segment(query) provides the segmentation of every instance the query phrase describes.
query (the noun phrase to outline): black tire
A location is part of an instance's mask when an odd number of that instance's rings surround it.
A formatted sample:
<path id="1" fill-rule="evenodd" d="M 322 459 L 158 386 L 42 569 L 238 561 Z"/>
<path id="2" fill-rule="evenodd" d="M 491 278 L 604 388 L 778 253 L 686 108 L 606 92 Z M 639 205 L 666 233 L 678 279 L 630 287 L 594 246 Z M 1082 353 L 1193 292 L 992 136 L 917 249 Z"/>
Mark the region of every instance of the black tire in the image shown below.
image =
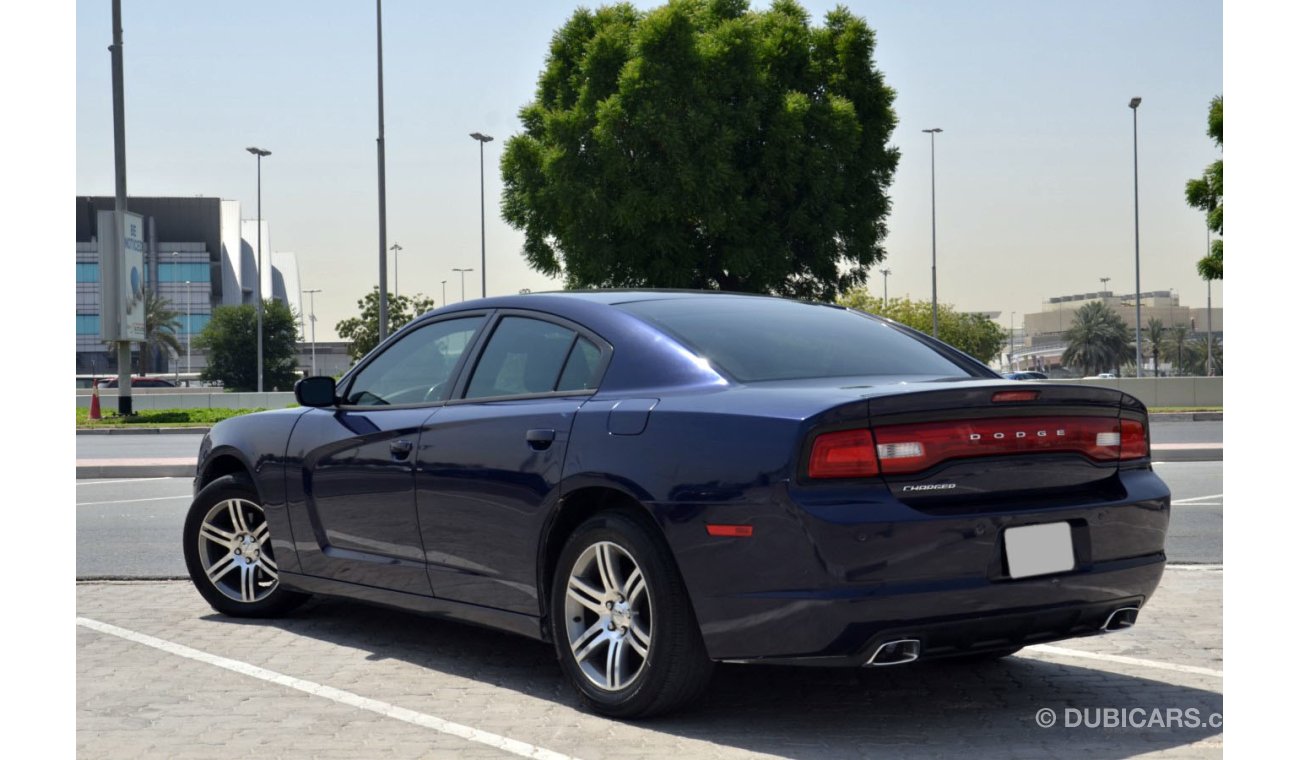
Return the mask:
<path id="1" fill-rule="evenodd" d="M 602 511 L 580 525 L 568 539 L 560 555 L 551 585 L 550 626 L 561 668 L 585 705 L 594 711 L 615 718 L 644 718 L 679 709 L 701 696 L 709 684 L 714 664 L 708 657 L 686 589 L 670 553 L 649 518 L 633 511 Z M 645 586 L 639 593 L 631 582 L 626 584 L 628 601 L 620 593 L 604 618 L 569 594 L 570 580 L 580 559 L 586 560 L 612 544 L 610 555 L 618 558 L 612 563 L 634 578 L 638 568 Z M 575 649 L 593 654 L 586 667 L 600 669 L 596 662 L 605 657 L 605 686 L 598 686 L 579 663 Z M 609 674 L 623 662 L 635 664 L 639 660 L 635 674 L 627 666 L 628 683 L 608 689 L 619 680 Z M 571 645 L 570 625 L 574 630 L 597 631 L 590 639 L 577 635 L 578 646 Z M 621 660 L 614 660 L 611 651 L 617 638 L 624 638 Z M 606 636 L 606 622 L 617 625 Z M 640 636 L 646 616 L 650 624 Z M 628 623 L 619 632 L 618 623 Z"/>
<path id="2" fill-rule="evenodd" d="M 191 505 L 183 528 L 183 550 L 189 575 L 196 588 L 213 609 L 223 614 L 236 617 L 275 617 L 290 611 L 308 599 L 308 595 L 280 587 L 269 538 L 269 528 L 261 528 L 265 520 L 256 490 L 245 474 L 218 477 L 202 489 Z M 234 536 L 226 547 L 225 536 L 207 532 L 202 539 L 200 532 L 211 515 L 209 528 Z M 246 591 L 250 601 L 237 598 Z M 237 558 L 234 545 L 240 544 Z M 215 580 L 209 577 L 209 570 L 215 574 Z M 205 536 L 217 536 L 222 542 Z"/>

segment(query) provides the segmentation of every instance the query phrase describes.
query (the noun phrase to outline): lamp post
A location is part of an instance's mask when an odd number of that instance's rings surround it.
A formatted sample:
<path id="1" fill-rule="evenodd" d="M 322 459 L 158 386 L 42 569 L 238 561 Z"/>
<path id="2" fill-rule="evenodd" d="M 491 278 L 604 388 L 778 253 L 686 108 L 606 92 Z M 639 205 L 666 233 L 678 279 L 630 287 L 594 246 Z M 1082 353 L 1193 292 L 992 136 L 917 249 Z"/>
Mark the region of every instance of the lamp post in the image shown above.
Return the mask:
<path id="1" fill-rule="evenodd" d="M 466 272 L 471 272 L 475 270 L 472 268 L 453 268 L 453 272 L 459 272 L 461 275 L 461 302 L 465 301 L 464 300 L 464 276 Z"/>
<path id="2" fill-rule="evenodd" d="M 393 266 L 394 294 L 395 298 L 400 295 L 398 277 L 398 253 L 403 250 L 400 244 L 394 243 L 390 248 L 393 252 L 393 258 L 394 268 Z"/>
<path id="3" fill-rule="evenodd" d="M 381 344 L 388 337 L 389 314 L 387 286 L 386 199 L 385 155 L 384 103 L 383 94 L 382 15 L 382 0 L 376 0 L 377 62 L 378 123 L 377 151 L 378 181 L 379 242 L 378 315 L 378 340 Z"/>
<path id="4" fill-rule="evenodd" d="M 891 271 L 887 269 L 882 269 L 881 273 L 883 277 L 883 305 L 887 310 L 888 304 L 888 277 L 891 273 Z"/>
<path id="5" fill-rule="evenodd" d="M 315 329 L 316 317 L 314 313 L 314 295 L 323 291 L 320 289 L 311 289 L 302 291 L 310 295 L 310 314 L 309 319 L 311 323 L 311 356 L 312 376 L 316 375 Z"/>
<path id="6" fill-rule="evenodd" d="M 933 128 L 922 131 L 931 135 L 932 209 L 932 336 L 937 338 L 938 325 L 937 312 L 937 243 L 935 209 L 935 135 L 942 132 L 942 128 Z"/>
<path id="7" fill-rule="evenodd" d="M 246 150 L 257 157 L 257 247 L 256 252 L 257 272 L 256 303 L 257 327 L 257 392 L 263 392 L 263 331 L 262 264 L 261 247 L 262 229 L 260 165 L 262 157 L 271 155 L 271 151 L 249 146 Z"/>
<path id="8" fill-rule="evenodd" d="M 494 137 L 476 132 L 469 135 L 480 144 L 480 189 L 481 211 L 481 278 L 482 297 L 486 297 L 486 269 L 485 246 L 485 206 L 484 183 L 484 147 L 486 143 L 492 141 Z"/>
<path id="9" fill-rule="evenodd" d="M 446 280 L 441 280 L 442 292 L 442 299 L 441 303 L 444 307 L 446 304 Z"/>
<path id="10" fill-rule="evenodd" d="M 192 373 L 191 358 L 191 340 L 192 332 L 191 309 L 191 280 L 185 280 L 186 290 L 186 368 L 187 374 Z"/>
<path id="11" fill-rule="evenodd" d="M 1142 99 L 1134 96 L 1130 101 L 1129 106 L 1133 113 L 1134 178 L 1134 210 L 1135 232 L 1135 257 L 1136 349 L 1136 377 L 1142 377 L 1142 332 L 1141 309 L 1140 264 L 1139 210 L 1138 197 L 1138 155 L 1137 132 L 1137 111 Z"/>

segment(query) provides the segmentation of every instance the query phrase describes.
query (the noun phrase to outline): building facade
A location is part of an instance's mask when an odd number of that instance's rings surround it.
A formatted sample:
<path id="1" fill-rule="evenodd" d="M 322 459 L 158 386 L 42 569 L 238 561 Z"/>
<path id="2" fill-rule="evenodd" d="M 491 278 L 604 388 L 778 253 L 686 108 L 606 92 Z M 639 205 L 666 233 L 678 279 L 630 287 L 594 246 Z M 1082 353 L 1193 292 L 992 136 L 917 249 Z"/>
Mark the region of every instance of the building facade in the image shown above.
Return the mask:
<path id="1" fill-rule="evenodd" d="M 189 350 L 192 340 L 210 320 L 214 306 L 252 304 L 259 279 L 263 298 L 284 300 L 299 317 L 302 311 L 296 255 L 271 250 L 266 220 L 262 220 L 260 232 L 264 275 L 258 278 L 256 262 L 257 220 L 242 220 L 239 201 L 200 197 L 130 197 L 127 209 L 145 217 L 145 285 L 165 300 L 180 317 L 180 329 L 176 336 L 182 350 L 178 356 L 156 355 L 145 358 L 146 372 L 199 372 L 207 365 L 202 352 Z M 103 374 L 116 372 L 116 351 L 99 339 L 102 286 L 97 224 L 98 212 L 114 209 L 113 197 L 76 197 L 76 374 Z M 134 358 L 133 371 L 139 371 L 139 359 Z M 138 346 L 133 348 L 133 355 L 138 357 Z"/>

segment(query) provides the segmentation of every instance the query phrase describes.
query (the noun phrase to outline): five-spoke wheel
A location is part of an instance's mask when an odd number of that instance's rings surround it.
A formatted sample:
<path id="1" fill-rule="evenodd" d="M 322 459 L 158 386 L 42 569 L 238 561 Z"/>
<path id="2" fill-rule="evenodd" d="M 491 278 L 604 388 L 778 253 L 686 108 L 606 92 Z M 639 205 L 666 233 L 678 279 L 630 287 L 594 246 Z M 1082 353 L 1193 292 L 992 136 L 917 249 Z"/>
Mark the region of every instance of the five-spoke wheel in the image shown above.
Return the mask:
<path id="1" fill-rule="evenodd" d="M 700 695 L 708 683 L 713 665 L 707 654 L 682 580 L 657 528 L 645 513 L 629 509 L 601 512 L 579 525 L 568 539 L 557 561 L 550 600 L 551 628 L 561 666 L 583 701 L 598 712 L 617 717 L 644 717 L 677 709 Z"/>
<path id="2" fill-rule="evenodd" d="M 229 475 L 216 479 L 203 488 L 191 506 L 184 529 L 184 552 L 189 573 L 197 589 L 215 610 L 234 616 L 269 616 L 285 612 L 305 600 L 305 595 L 280 588 L 280 570 L 274 559 L 270 527 L 254 487 L 245 475 Z"/>

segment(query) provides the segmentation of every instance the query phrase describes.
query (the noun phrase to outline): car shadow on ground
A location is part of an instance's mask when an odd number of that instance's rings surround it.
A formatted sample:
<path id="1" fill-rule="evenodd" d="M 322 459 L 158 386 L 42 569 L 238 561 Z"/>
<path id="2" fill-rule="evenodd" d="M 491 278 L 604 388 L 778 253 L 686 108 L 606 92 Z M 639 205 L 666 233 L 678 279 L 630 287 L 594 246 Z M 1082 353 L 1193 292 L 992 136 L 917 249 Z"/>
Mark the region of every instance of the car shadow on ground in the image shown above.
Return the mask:
<path id="1" fill-rule="evenodd" d="M 1111 759 L 1183 746 L 1223 733 L 1208 724 L 1211 715 L 1222 715 L 1223 695 L 1217 692 L 1020 656 L 978 665 L 934 663 L 865 670 L 720 664 L 705 698 L 687 711 L 629 724 L 633 729 L 659 732 L 752 751 L 801 758 L 829 758 L 880 755 L 896 757 L 1081 755 Z M 551 645 L 492 630 L 342 600 L 316 599 L 283 619 L 250 621 L 210 614 L 204 620 L 231 625 L 275 626 L 289 633 L 366 652 L 368 660 L 395 660 L 580 709 L 578 700 L 563 679 Z M 1042 710 L 1050 710 L 1055 723 L 1046 729 L 1038 723 Z M 1150 725 L 1155 710 L 1172 725 Z M 1179 726 L 1170 711 L 1182 711 Z"/>

